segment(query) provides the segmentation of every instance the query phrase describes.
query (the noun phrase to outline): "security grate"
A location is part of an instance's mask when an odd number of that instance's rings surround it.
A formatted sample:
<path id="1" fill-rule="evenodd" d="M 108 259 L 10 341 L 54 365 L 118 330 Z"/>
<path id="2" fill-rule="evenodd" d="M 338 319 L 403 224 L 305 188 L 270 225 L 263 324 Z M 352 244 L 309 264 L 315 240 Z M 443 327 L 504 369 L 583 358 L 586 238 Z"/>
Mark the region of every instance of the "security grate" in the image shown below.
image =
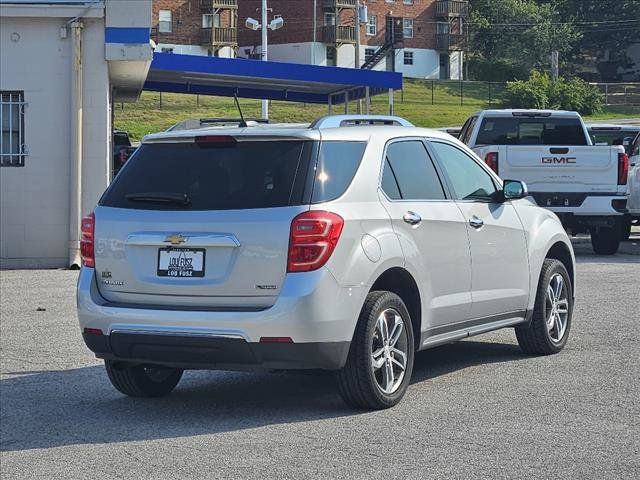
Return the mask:
<path id="1" fill-rule="evenodd" d="M 0 167 L 9 166 L 20 167 L 24 166 L 24 160 L 27 155 L 24 138 L 24 113 L 26 104 L 24 101 L 24 92 L 12 91 L 0 91 Z"/>

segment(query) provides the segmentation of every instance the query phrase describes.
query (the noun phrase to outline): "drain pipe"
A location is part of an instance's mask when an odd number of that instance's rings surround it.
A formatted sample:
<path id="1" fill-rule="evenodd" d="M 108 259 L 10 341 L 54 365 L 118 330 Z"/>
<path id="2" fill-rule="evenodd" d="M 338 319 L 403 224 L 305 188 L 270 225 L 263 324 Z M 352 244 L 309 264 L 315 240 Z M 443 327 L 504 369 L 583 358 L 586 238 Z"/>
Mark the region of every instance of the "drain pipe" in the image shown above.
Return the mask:
<path id="1" fill-rule="evenodd" d="M 312 53 L 311 64 L 316 66 L 316 56 L 317 28 L 317 0 L 313 0 L 313 18 L 312 22 L 313 22 Z"/>
<path id="2" fill-rule="evenodd" d="M 69 237 L 68 250 L 70 267 L 81 266 L 80 249 L 80 242 L 81 232 L 80 227 L 82 216 L 82 167 L 83 145 L 83 76 L 82 53 L 82 37 L 83 23 L 78 20 L 71 22 L 72 40 L 72 75 L 71 102 L 72 106 L 71 115 L 71 149 L 69 219 Z"/>

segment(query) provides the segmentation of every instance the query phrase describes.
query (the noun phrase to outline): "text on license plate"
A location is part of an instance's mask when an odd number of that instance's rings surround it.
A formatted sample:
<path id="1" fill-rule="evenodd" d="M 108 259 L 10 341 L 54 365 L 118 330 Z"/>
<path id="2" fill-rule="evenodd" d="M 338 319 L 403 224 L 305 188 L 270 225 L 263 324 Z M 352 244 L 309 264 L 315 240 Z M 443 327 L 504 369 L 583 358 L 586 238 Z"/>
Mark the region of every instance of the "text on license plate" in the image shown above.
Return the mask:
<path id="1" fill-rule="evenodd" d="M 165 248 L 159 249 L 157 275 L 168 277 L 204 277 L 205 261 L 205 249 L 175 248 Z"/>

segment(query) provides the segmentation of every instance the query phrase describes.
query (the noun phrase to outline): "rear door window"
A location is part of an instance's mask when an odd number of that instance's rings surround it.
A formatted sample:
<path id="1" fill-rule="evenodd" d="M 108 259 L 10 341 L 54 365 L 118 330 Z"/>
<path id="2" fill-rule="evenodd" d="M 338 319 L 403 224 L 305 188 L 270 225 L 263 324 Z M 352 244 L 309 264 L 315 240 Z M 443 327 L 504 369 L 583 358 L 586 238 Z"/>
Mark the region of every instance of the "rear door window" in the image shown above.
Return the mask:
<path id="1" fill-rule="evenodd" d="M 280 140 L 268 141 L 247 141 L 237 142 L 230 137 L 230 141 L 221 141 L 209 143 L 155 143 L 143 144 L 129 161 L 101 199 L 102 206 L 133 209 L 192 210 L 220 210 L 266 208 L 298 205 L 303 202 L 303 192 L 313 148 L 313 142 Z"/>
<path id="2" fill-rule="evenodd" d="M 409 141 L 399 141 L 390 144 L 387 149 L 382 181 L 382 189 L 391 200 L 437 200 L 445 198 L 445 193 L 440 179 L 423 143 L 417 139 Z"/>
<path id="3" fill-rule="evenodd" d="M 480 145 L 548 145 L 581 146 L 587 145 L 587 140 L 580 120 L 576 118 L 528 117 L 506 117 L 502 118 L 488 117 L 482 121 L 475 144 Z"/>

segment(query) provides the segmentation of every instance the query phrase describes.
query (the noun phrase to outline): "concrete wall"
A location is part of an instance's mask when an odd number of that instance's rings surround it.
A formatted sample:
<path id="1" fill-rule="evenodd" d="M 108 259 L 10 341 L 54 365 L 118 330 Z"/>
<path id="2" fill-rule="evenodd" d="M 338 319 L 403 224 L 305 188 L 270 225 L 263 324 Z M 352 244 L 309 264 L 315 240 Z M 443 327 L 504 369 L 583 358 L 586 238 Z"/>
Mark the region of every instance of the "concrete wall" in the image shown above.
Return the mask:
<path id="1" fill-rule="evenodd" d="M 60 39 L 60 29 L 67 19 L 63 18 L 26 18 L 2 16 L 0 20 L 0 42 L 2 53 L 0 57 L 0 90 L 22 90 L 28 105 L 25 112 L 25 143 L 29 153 L 23 167 L 0 167 L 0 263 L 4 268 L 43 266 L 67 267 L 68 247 L 69 189 L 71 98 L 71 35 Z M 108 70 L 104 52 L 104 19 L 98 18 L 84 20 L 84 128 L 83 214 L 90 212 L 107 184 L 110 164 L 109 141 L 110 122 Z M 19 41 L 12 41 L 11 36 L 15 31 L 19 36 Z"/>
<path id="2" fill-rule="evenodd" d="M 327 66 L 326 55 L 326 45 L 319 42 L 303 42 L 301 43 L 279 44 L 269 45 L 269 59 L 275 61 L 311 64 L 323 66 Z M 396 71 L 409 78 L 424 78 L 439 79 L 439 54 L 436 50 L 422 49 L 407 49 L 413 53 L 413 65 L 404 65 L 404 49 L 397 49 L 395 53 L 395 61 Z M 338 48 L 336 66 L 350 68 L 355 68 L 355 49 L 353 45 L 343 45 Z M 361 65 L 365 62 L 366 48 L 378 49 L 378 45 L 361 45 L 359 55 Z M 383 71 L 391 68 L 391 62 L 384 58 L 374 69 Z M 238 51 L 238 57 L 246 57 L 245 51 L 254 49 L 248 46 L 241 46 Z M 258 54 L 261 50 L 259 46 L 256 50 Z M 456 75 L 458 70 L 456 65 Z"/>
<path id="3" fill-rule="evenodd" d="M 173 49 L 172 53 L 176 54 L 208 56 L 210 49 L 198 45 L 163 43 L 158 43 L 155 49 L 156 52 L 161 52 L 165 49 Z M 219 50 L 218 56 L 224 58 L 235 58 L 234 50 L 230 47 L 224 47 Z"/>

